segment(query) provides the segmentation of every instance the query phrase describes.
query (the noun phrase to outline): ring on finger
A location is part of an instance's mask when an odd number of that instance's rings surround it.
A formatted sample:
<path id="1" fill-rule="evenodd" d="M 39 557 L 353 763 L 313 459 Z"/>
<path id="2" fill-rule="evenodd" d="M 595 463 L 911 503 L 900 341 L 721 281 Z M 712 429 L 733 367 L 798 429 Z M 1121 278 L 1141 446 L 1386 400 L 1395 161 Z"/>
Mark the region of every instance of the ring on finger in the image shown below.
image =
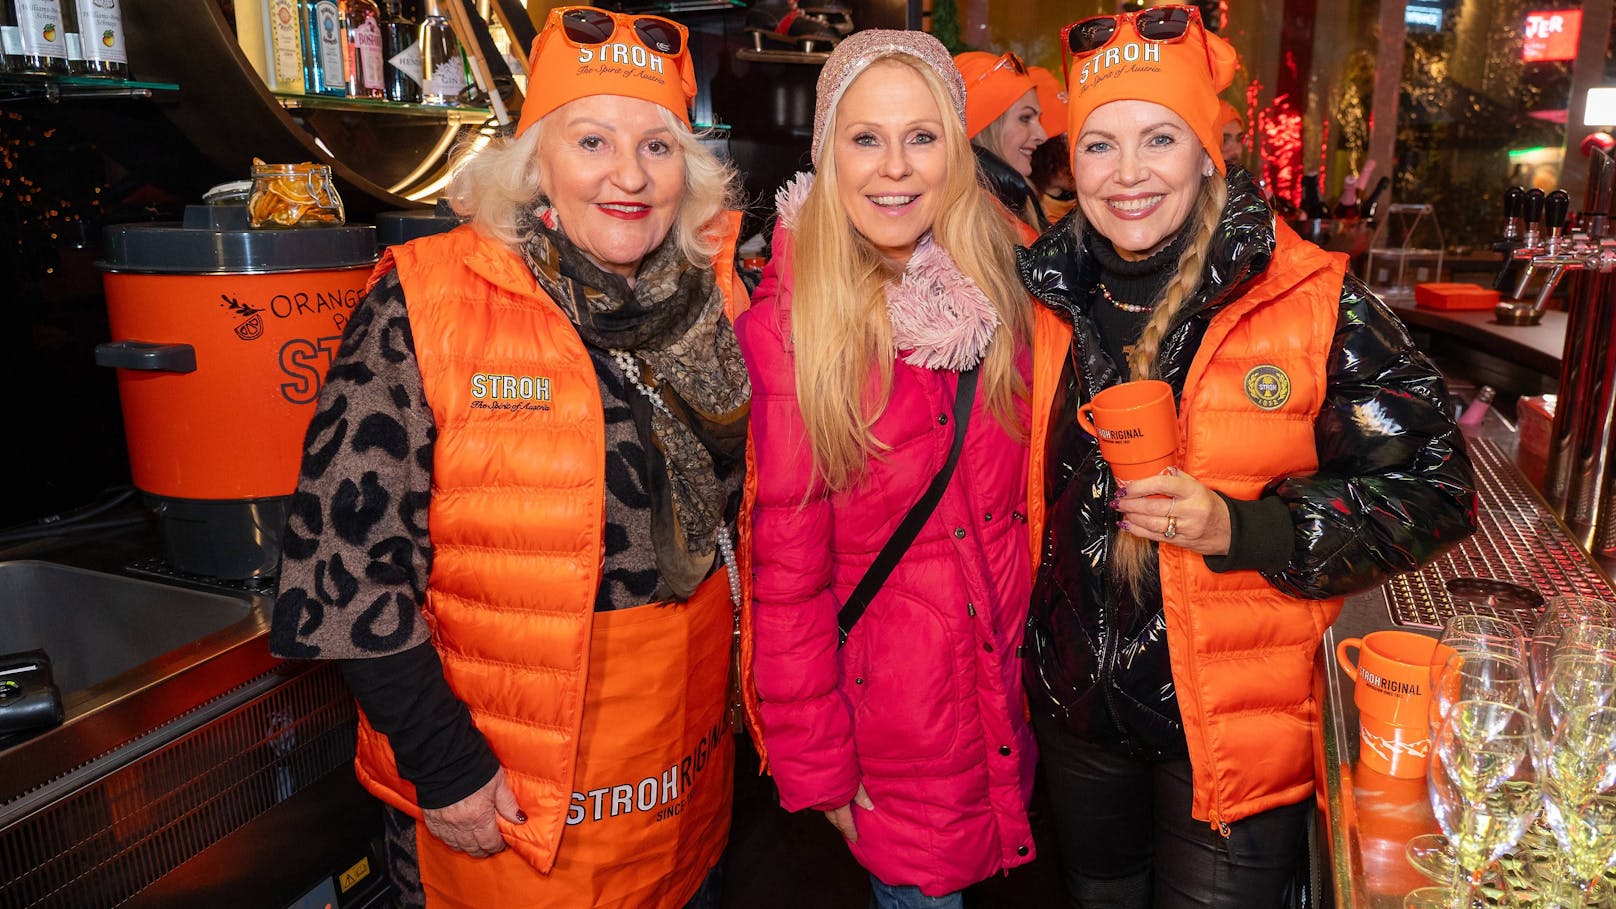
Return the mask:
<path id="1" fill-rule="evenodd" d="M 1167 518 L 1167 524 L 1162 536 L 1166 539 L 1172 539 L 1176 537 L 1177 533 L 1177 521 L 1176 516 L 1169 514 Z"/>
<path id="2" fill-rule="evenodd" d="M 1167 513 L 1167 517 L 1171 519 L 1174 517 L 1174 509 L 1176 506 L 1177 497 L 1169 497 L 1169 503 Z"/>

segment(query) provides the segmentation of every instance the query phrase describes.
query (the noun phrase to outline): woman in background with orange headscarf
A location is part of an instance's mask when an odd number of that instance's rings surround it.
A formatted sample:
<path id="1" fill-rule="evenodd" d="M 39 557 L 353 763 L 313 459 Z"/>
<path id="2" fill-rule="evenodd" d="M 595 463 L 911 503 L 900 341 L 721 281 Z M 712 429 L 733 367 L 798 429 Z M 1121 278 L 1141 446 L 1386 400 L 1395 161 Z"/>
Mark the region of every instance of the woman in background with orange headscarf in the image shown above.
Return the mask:
<path id="1" fill-rule="evenodd" d="M 402 904 L 475 908 L 716 906 L 716 866 L 727 837 L 731 808 L 728 660 L 740 581 L 732 537 L 741 497 L 750 388 L 731 322 L 748 301 L 734 271 L 733 173 L 701 145 L 687 118 L 695 87 L 684 27 L 670 20 L 574 7 L 553 10 L 531 53 L 532 86 L 515 134 L 462 161 L 448 193 L 468 225 L 387 250 L 345 334 L 310 428 L 288 529 L 271 645 L 282 657 L 337 659 L 361 709 L 356 775 L 387 806 L 389 867 Z"/>
<path id="2" fill-rule="evenodd" d="M 965 82 L 967 133 L 977 157 L 979 168 L 996 197 L 1015 217 L 1039 232 L 1048 224 L 1039 205 L 1036 191 L 1030 182 L 1033 152 L 1048 138 L 1041 121 L 1040 93 L 1025 63 L 1013 51 L 998 55 L 976 51 L 957 54 L 954 60 Z"/>

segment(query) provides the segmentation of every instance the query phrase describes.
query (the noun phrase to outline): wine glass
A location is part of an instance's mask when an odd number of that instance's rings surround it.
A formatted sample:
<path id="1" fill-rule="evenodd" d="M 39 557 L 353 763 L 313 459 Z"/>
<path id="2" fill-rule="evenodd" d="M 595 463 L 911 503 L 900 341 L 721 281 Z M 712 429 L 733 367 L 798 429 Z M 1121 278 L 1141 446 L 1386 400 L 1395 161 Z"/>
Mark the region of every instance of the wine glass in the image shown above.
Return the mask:
<path id="1" fill-rule="evenodd" d="M 1476 614 L 1455 614 L 1445 624 L 1438 642 L 1454 651 L 1490 652 L 1512 657 L 1526 666 L 1528 655 L 1524 632 L 1518 624 L 1495 616 Z"/>
<path id="2" fill-rule="evenodd" d="M 1552 905 L 1569 909 L 1583 909 L 1605 871 L 1616 861 L 1616 708 L 1600 705 L 1574 706 L 1560 715 L 1540 769 L 1543 816 L 1560 847 L 1559 880 L 1563 882 L 1551 895 Z"/>
<path id="3" fill-rule="evenodd" d="M 1484 701 L 1462 701 L 1455 704 L 1443 720 L 1432 745 L 1428 777 L 1433 810 L 1453 849 L 1454 861 L 1449 886 L 1420 888 L 1405 897 L 1405 909 L 1472 909 L 1482 897 L 1481 884 L 1491 866 L 1520 839 L 1542 806 L 1532 756 L 1532 718 L 1525 710 L 1507 704 Z"/>
<path id="4" fill-rule="evenodd" d="M 1571 595 L 1550 597 L 1536 623 L 1529 644 L 1530 662 L 1534 683 L 1540 685 L 1547 673 L 1549 659 L 1564 633 L 1574 628 L 1589 625 L 1611 628 L 1616 621 L 1616 608 L 1611 603 L 1595 598 Z"/>
<path id="5" fill-rule="evenodd" d="M 1512 657 L 1490 652 L 1461 651 L 1451 654 L 1438 665 L 1433 666 L 1430 688 L 1429 724 L 1433 742 L 1443 721 L 1456 703 L 1477 700 L 1505 704 L 1525 711 L 1534 703 L 1525 665 Z M 1412 866 L 1434 882 L 1449 881 L 1453 870 L 1454 853 L 1446 837 L 1439 833 L 1414 836 L 1405 847 L 1405 856 Z"/>

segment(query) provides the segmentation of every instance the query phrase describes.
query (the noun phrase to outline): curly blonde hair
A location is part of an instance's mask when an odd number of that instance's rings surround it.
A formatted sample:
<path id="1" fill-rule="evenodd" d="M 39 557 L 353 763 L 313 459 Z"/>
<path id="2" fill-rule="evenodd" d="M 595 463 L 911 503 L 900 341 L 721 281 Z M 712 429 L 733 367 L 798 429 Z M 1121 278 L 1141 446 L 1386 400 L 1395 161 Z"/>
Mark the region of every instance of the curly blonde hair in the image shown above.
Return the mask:
<path id="1" fill-rule="evenodd" d="M 516 138 L 497 138 L 480 149 L 474 140 L 463 142 L 455 154 L 454 173 L 446 194 L 455 211 L 489 236 L 514 249 L 521 242 L 520 220 L 536 207 L 541 196 L 542 173 L 537 153 L 553 111 Z M 715 218 L 739 203 L 738 177 L 732 165 L 717 158 L 702 142 L 703 138 L 667 109 L 658 106 L 658 112 L 681 152 L 685 167 L 685 193 L 672 231 L 682 254 L 693 265 L 706 267 L 719 249 L 719 237 L 709 228 Z"/>

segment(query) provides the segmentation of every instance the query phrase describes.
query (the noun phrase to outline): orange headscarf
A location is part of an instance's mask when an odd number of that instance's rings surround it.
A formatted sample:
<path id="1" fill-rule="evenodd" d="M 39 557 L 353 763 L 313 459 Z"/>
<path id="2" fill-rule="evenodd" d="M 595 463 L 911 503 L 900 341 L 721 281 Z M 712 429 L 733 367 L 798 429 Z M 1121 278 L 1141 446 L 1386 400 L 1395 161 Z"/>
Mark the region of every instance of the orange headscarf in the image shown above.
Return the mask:
<path id="1" fill-rule="evenodd" d="M 1239 62 L 1236 52 L 1226 40 L 1203 29 L 1197 13 L 1183 37 L 1169 42 L 1147 41 L 1139 36 L 1132 14 L 1120 15 L 1116 34 L 1102 48 L 1071 60 L 1068 75 L 1069 106 L 1068 125 L 1072 137 L 1078 136 L 1090 114 L 1101 105 L 1120 100 L 1139 100 L 1157 103 L 1174 111 L 1191 127 L 1220 174 L 1226 170 L 1221 151 L 1221 123 L 1218 94 L 1232 83 Z"/>
<path id="2" fill-rule="evenodd" d="M 611 17 L 616 28 L 607 41 L 596 44 L 576 44 L 565 33 L 561 17 L 576 6 L 552 9 L 542 31 L 534 41 L 529 61 L 529 88 L 516 129 L 518 136 L 547 114 L 572 101 L 594 95 L 617 95 L 640 99 L 663 106 L 689 126 L 689 105 L 697 93 L 688 46 L 688 32 L 683 25 L 661 17 L 621 14 L 590 7 L 588 12 Z M 670 55 L 648 46 L 637 33 L 633 23 L 641 19 L 656 20 L 674 28 L 680 36 L 678 53 Z"/>
<path id="3" fill-rule="evenodd" d="M 1040 123 L 1049 139 L 1067 132 L 1067 111 L 1068 103 L 1066 89 L 1051 71 L 1041 66 L 1029 66 L 1029 73 L 1035 86 L 1040 107 Z"/>
<path id="4" fill-rule="evenodd" d="M 1228 101 L 1220 100 L 1219 114 L 1217 126 L 1220 134 L 1224 126 L 1231 122 L 1239 124 L 1243 132 L 1245 126 L 1244 117 Z"/>
<path id="5" fill-rule="evenodd" d="M 1004 114 L 1023 96 L 1036 88 L 1035 82 L 1022 63 L 1020 72 L 1017 68 L 1020 59 L 1012 54 L 995 55 L 987 52 L 971 51 L 954 56 L 954 61 L 963 78 L 966 95 L 967 136 L 974 137 Z"/>

